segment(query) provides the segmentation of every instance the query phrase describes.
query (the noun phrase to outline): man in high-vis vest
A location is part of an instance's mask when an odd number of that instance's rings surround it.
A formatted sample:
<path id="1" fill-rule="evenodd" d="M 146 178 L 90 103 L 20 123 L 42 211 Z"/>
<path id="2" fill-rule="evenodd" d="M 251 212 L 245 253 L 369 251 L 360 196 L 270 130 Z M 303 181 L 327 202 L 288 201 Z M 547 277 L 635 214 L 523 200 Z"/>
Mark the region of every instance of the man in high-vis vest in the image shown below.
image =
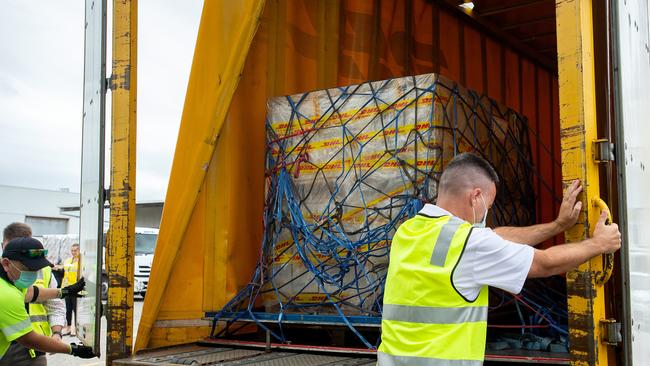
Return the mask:
<path id="1" fill-rule="evenodd" d="M 3 357 L 12 343 L 18 343 L 27 349 L 33 349 L 41 352 L 64 353 L 83 358 L 97 357 L 93 354 L 91 347 L 73 344 L 67 344 L 58 339 L 40 334 L 35 331 L 32 322 L 25 306 L 25 293 L 28 288 L 34 288 L 34 299 L 39 297 L 39 289 L 33 286 L 38 276 L 37 272 L 43 268 L 52 266 L 45 256 L 47 252 L 38 240 L 28 237 L 20 237 L 12 240 L 4 247 L 0 261 L 0 357 Z M 11 365 L 22 365 L 18 362 Z"/>
<path id="2" fill-rule="evenodd" d="M 607 212 L 603 212 L 591 238 L 582 242 L 554 246 L 544 250 L 536 250 L 534 246 L 566 230 L 576 223 L 582 204 L 577 198 L 583 188 L 577 180 L 568 186 L 557 219 L 552 222 L 528 227 L 504 227 L 493 230 L 485 227 L 488 212 L 495 199 L 498 175 L 487 161 L 473 154 L 465 153 L 457 156 L 447 165 L 440 179 L 436 205 L 426 204 L 416 216 L 404 222 L 398 229 L 392 240 L 389 265 L 383 301 L 381 345 L 378 350 L 378 366 L 478 366 L 483 364 L 486 343 L 488 298 L 488 285 L 516 294 L 521 291 L 526 278 L 544 277 L 567 272 L 593 257 L 605 253 L 612 253 L 620 248 L 621 236 L 616 224 L 606 225 Z"/>
<path id="3" fill-rule="evenodd" d="M 52 268 L 48 266 L 38 271 L 36 280 L 33 285 L 44 291 L 39 291 L 38 296 L 34 296 L 34 290 L 30 287 L 26 292 L 25 302 L 29 302 L 28 311 L 35 333 L 62 340 L 61 330 L 65 323 L 65 305 L 59 294 L 58 284 L 52 273 Z M 10 365 L 17 366 L 27 365 L 42 366 L 47 365 L 45 353 L 26 348 L 17 342 L 13 342 L 0 360 L 0 366 Z M 31 228 L 23 223 L 11 223 L 3 231 L 3 249 L 12 239 L 23 237 L 31 237 L 32 233 Z"/>

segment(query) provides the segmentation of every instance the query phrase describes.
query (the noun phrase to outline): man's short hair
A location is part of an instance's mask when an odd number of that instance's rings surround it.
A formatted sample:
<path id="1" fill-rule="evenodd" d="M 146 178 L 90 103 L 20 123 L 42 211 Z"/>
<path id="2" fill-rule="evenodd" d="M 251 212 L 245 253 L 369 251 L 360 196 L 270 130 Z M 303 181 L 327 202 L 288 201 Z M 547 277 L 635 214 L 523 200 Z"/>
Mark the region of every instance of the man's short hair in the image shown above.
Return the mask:
<path id="1" fill-rule="evenodd" d="M 25 237 L 32 237 L 32 231 L 30 226 L 26 224 L 18 222 L 14 222 L 5 227 L 3 231 L 3 241 L 9 241 L 16 238 Z"/>
<path id="2" fill-rule="evenodd" d="M 499 178 L 497 173 L 488 161 L 472 153 L 461 153 L 453 158 L 448 164 L 444 170 L 440 180 L 439 191 L 455 192 L 459 192 L 463 189 L 473 187 L 467 187 L 470 185 L 478 186 L 487 181 L 494 183 L 495 185 L 499 183 Z"/>
<path id="3" fill-rule="evenodd" d="M 78 243 L 75 243 L 71 244 L 71 247 L 80 247 L 80 244 Z"/>

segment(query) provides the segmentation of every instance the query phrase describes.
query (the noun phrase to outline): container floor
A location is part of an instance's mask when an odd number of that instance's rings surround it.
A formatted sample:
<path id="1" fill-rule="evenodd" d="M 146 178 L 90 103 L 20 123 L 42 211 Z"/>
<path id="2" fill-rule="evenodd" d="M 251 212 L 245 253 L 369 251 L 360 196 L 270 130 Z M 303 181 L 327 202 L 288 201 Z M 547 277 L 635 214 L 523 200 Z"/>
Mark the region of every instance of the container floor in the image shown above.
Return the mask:
<path id="1" fill-rule="evenodd" d="M 116 361 L 116 365 L 198 365 L 215 365 L 232 366 L 236 365 L 289 366 L 368 366 L 376 364 L 376 358 L 366 350 L 357 354 L 353 348 L 344 353 L 342 349 L 334 347 L 314 347 L 298 345 L 283 347 L 274 344 L 269 352 L 263 342 L 240 342 L 211 340 L 200 344 L 195 344 L 170 347 L 144 352 L 130 358 Z M 569 354 L 528 351 L 505 351 L 497 352 L 493 351 L 486 355 L 486 366 L 506 365 L 511 366 L 530 364 L 569 365 Z"/>
<path id="2" fill-rule="evenodd" d="M 328 355 L 312 353 L 281 351 L 267 352 L 263 349 L 247 349 L 228 347 L 190 345 L 186 346 L 172 347 L 150 352 L 146 352 L 128 359 L 116 361 L 115 365 L 158 365 L 162 364 L 195 365 L 221 365 L 225 366 L 244 365 L 279 366 L 305 366 L 309 365 L 320 366 L 366 366 L 375 365 L 376 359 L 367 357 L 351 357 L 341 354 Z"/>

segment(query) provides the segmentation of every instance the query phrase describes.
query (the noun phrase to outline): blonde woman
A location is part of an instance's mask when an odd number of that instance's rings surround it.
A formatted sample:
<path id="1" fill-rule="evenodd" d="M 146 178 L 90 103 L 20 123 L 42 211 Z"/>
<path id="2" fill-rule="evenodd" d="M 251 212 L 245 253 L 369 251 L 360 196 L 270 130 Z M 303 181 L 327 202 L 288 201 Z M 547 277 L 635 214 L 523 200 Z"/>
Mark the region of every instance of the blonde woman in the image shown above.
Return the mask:
<path id="1" fill-rule="evenodd" d="M 71 245 L 71 256 L 65 260 L 63 265 L 64 271 L 64 275 L 62 285 L 62 287 L 68 286 L 74 284 L 78 281 L 79 261 L 79 243 L 75 243 Z M 76 320 L 77 313 L 76 311 L 77 299 L 75 296 L 65 297 L 66 307 L 66 317 L 67 325 L 63 332 L 64 336 L 68 334 L 72 335 L 76 335 L 75 327 L 72 321 L 72 315 L 74 311 Z"/>

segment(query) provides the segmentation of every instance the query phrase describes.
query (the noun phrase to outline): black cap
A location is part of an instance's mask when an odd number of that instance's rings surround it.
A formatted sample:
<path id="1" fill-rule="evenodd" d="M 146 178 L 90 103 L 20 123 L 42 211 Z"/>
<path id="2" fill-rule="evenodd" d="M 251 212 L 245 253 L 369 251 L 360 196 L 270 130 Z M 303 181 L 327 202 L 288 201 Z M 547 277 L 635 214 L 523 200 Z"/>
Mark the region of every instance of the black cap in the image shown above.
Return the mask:
<path id="1" fill-rule="evenodd" d="M 29 237 L 20 237 L 12 240 L 6 245 L 2 253 L 2 257 L 20 262 L 24 265 L 31 271 L 36 271 L 48 266 L 54 266 L 45 257 L 45 252 L 39 253 L 35 251 L 37 253 L 32 253 L 31 250 L 43 250 L 44 248 L 41 242 L 36 239 Z"/>

